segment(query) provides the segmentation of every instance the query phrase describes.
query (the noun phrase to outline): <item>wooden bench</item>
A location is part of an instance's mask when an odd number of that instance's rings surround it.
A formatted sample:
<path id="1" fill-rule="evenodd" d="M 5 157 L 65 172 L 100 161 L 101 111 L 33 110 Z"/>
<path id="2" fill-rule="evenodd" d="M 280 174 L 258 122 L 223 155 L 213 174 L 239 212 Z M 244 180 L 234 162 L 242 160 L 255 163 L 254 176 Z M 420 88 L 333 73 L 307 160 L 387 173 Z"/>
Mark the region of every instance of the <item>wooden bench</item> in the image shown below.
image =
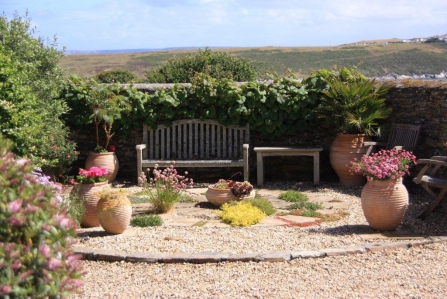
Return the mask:
<path id="1" fill-rule="evenodd" d="M 269 156 L 309 156 L 313 157 L 313 161 L 314 167 L 313 171 L 314 175 L 314 184 L 318 185 L 320 180 L 319 171 L 319 153 L 324 149 L 319 147 L 317 148 L 309 148 L 287 147 L 255 147 L 254 150 L 257 154 L 257 185 L 262 188 L 264 181 L 264 167 L 263 158 Z"/>
<path id="2" fill-rule="evenodd" d="M 171 165 L 174 160 L 176 167 L 242 167 L 245 181 L 249 180 L 248 154 L 250 134 L 248 123 L 245 127 L 233 126 L 224 126 L 213 120 L 188 119 L 174 121 L 171 127 L 160 125 L 155 130 L 145 124 L 143 128 L 143 140 L 144 144 L 136 145 L 137 155 L 137 174 L 140 175 L 144 168 L 153 167 L 156 163 L 161 167 L 166 167 Z"/>

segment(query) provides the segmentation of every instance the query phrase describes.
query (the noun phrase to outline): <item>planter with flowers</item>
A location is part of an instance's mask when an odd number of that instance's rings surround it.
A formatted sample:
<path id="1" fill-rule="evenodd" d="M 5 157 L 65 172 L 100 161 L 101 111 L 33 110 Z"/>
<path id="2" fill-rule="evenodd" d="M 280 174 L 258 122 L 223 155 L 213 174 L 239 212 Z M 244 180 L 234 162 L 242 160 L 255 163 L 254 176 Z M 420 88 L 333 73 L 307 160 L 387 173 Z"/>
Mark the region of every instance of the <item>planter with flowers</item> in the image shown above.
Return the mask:
<path id="1" fill-rule="evenodd" d="M 114 181 L 118 173 L 119 169 L 119 162 L 117 157 L 115 153 L 115 146 L 109 145 L 106 150 L 102 146 L 97 146 L 94 151 L 90 151 L 85 164 L 85 169 L 90 169 L 94 166 L 104 168 L 108 170 L 107 178 L 108 184 Z"/>
<path id="2" fill-rule="evenodd" d="M 113 234 L 122 234 L 129 225 L 132 213 L 132 206 L 130 201 L 127 197 L 127 193 L 126 190 L 120 189 L 112 189 L 106 190 L 98 194 L 99 198 L 96 209 L 97 214 L 101 225 L 106 232 Z"/>
<path id="3" fill-rule="evenodd" d="M 369 156 L 364 155 L 360 161 L 355 160 L 351 162 L 351 172 L 366 176 L 367 181 L 366 185 L 362 188 L 361 199 L 362 209 L 365 217 L 371 227 L 377 230 L 395 230 L 401 223 L 408 207 L 409 200 L 408 191 L 402 182 L 402 178 L 405 174 L 409 174 L 409 168 L 416 163 L 416 158 L 410 151 L 393 149 L 391 150 L 382 150 Z"/>
<path id="4" fill-rule="evenodd" d="M 107 181 L 107 177 L 108 172 L 107 169 L 98 167 L 92 167 L 88 170 L 80 169 L 79 174 L 72 182 L 75 185 L 72 190 L 72 196 L 77 198 L 83 201 L 85 209 L 85 213 L 81 221 L 81 227 L 96 227 L 100 225 L 99 219 L 96 211 L 97 203 L 99 199 L 98 193 L 102 192 L 105 189 L 110 187 Z"/>
<path id="5" fill-rule="evenodd" d="M 220 206 L 231 201 L 240 201 L 249 198 L 254 198 L 255 194 L 253 186 L 247 181 L 243 182 L 239 182 L 232 180 L 227 180 L 221 179 L 216 183 L 208 186 L 208 188 L 205 194 L 208 201 L 216 206 Z"/>

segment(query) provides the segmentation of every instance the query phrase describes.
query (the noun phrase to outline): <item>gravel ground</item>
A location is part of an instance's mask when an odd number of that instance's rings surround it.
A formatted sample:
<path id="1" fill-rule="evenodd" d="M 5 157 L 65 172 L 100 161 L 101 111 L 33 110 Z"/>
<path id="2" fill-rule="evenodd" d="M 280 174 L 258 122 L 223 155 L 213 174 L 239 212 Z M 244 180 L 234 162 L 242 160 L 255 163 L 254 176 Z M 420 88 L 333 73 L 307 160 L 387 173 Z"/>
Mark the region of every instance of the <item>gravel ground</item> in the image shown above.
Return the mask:
<path id="1" fill-rule="evenodd" d="M 84 261 L 85 285 L 81 293 L 72 298 L 444 298 L 447 290 L 447 244 L 438 243 L 388 252 L 373 252 L 337 257 L 329 257 L 314 259 L 299 259 L 284 263 L 259 263 L 175 264 L 113 263 L 89 261 Z M 122 250 L 126 252 L 149 252 L 153 253 L 200 252 L 206 251 L 236 253 L 262 252 L 297 249 L 312 250 L 394 240 L 362 239 L 359 234 L 373 232 L 366 225 L 360 206 L 360 188 L 342 188 L 334 184 L 323 184 L 317 188 L 307 185 L 299 185 L 286 182 L 265 187 L 273 189 L 292 189 L 308 192 L 324 193 L 347 203 L 349 215 L 338 222 L 326 222 L 319 226 L 306 228 L 288 227 L 211 228 L 199 227 L 173 227 L 139 228 L 134 236 L 113 236 L 83 239 L 79 245 L 105 249 Z M 422 191 L 410 195 L 410 205 L 401 230 L 426 235 L 447 235 L 447 218 L 442 211 L 436 211 L 425 220 L 416 219 L 416 215 L 423 210 L 428 198 Z M 181 241 L 165 241 L 166 236 L 181 237 Z"/>

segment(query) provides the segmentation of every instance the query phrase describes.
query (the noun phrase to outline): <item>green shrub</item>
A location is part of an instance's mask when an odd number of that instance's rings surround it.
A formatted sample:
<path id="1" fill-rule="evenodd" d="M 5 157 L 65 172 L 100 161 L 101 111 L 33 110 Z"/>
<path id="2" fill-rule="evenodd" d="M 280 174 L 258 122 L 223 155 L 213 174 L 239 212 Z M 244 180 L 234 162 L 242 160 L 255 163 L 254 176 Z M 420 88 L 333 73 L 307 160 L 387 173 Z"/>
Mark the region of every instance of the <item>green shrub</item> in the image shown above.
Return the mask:
<path id="1" fill-rule="evenodd" d="M 308 201 L 308 198 L 306 194 L 293 190 L 289 190 L 287 191 L 282 193 L 277 197 L 280 199 L 290 202 L 303 202 Z"/>
<path id="2" fill-rule="evenodd" d="M 111 70 L 105 71 L 98 73 L 95 77 L 99 83 L 132 83 L 137 79 L 137 75 L 134 73 L 128 70 L 120 69 L 114 69 L 116 70 Z"/>
<path id="3" fill-rule="evenodd" d="M 324 208 L 322 207 L 324 206 L 320 203 L 317 203 L 304 201 L 302 202 L 296 202 L 286 207 L 285 208 L 285 209 L 290 210 L 307 210 L 311 211 L 312 209 L 313 211 Z"/>
<path id="4" fill-rule="evenodd" d="M 233 226 L 247 226 L 255 224 L 260 222 L 266 215 L 259 208 L 255 207 L 249 203 L 244 201 L 241 201 L 236 203 L 230 204 L 223 204 L 221 207 L 221 211 L 216 212 L 221 219 L 225 222 Z"/>
<path id="5" fill-rule="evenodd" d="M 79 288 L 82 284 L 80 280 L 80 270 L 81 264 L 78 256 L 73 255 L 72 246 L 75 242 L 75 223 L 69 218 L 64 209 L 60 209 L 54 188 L 42 183 L 37 176 L 32 173 L 33 166 L 30 160 L 22 159 L 16 160 L 15 155 L 9 152 L 9 147 L 0 135 L 0 263 L 0 298 L 53 298 L 66 297 Z"/>
<path id="6" fill-rule="evenodd" d="M 255 199 L 246 199 L 245 201 L 249 203 L 253 206 L 258 208 L 264 213 L 268 216 L 273 214 L 276 213 L 276 209 L 273 206 L 271 202 L 263 198 L 257 197 L 253 198 Z"/>
<path id="7" fill-rule="evenodd" d="M 41 38 L 36 38 L 31 35 L 35 32 L 31 28 L 31 19 L 16 16 L 10 21 L 4 16 L 0 16 L 0 35 L 4 41 L 0 45 L 0 131 L 7 138 L 13 141 L 12 151 L 20 157 L 26 157 L 32 160 L 35 166 L 39 166 L 47 174 L 58 177 L 68 171 L 69 167 L 78 158 L 75 149 L 75 143 L 69 141 L 69 130 L 61 119 L 63 114 L 67 113 L 69 109 L 64 101 L 57 98 L 64 78 L 62 70 L 58 66 L 58 62 L 63 53 L 54 48 L 52 43 Z"/>
<path id="8" fill-rule="evenodd" d="M 160 66 L 150 70 L 146 74 L 147 82 L 156 83 L 190 83 L 192 79 L 199 73 L 205 74 L 217 79 L 221 79 L 225 78 L 234 80 L 238 82 L 243 82 L 255 80 L 257 76 L 256 68 L 251 61 L 246 58 L 234 57 L 224 52 L 213 52 L 209 49 L 199 50 L 197 54 L 192 56 L 189 55 L 184 57 L 169 60 Z"/>
<path id="9" fill-rule="evenodd" d="M 157 215 L 138 215 L 140 216 L 133 217 L 130 222 L 131 226 L 143 227 L 156 226 L 161 226 L 163 225 L 163 221 L 161 217 Z"/>

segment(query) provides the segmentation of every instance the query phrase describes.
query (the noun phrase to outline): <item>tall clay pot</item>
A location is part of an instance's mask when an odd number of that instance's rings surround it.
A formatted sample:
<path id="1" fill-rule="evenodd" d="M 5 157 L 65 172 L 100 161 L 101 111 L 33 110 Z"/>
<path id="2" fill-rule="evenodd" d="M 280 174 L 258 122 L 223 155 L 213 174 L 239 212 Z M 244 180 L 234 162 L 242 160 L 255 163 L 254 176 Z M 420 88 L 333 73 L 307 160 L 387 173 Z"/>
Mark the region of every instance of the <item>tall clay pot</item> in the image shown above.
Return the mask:
<path id="1" fill-rule="evenodd" d="M 99 201 L 99 197 L 97 194 L 102 191 L 106 188 L 110 188 L 107 182 L 99 182 L 101 183 L 85 184 L 76 184 L 72 190 L 79 199 L 83 199 L 84 203 L 85 211 L 83 219 L 81 221 L 81 227 L 95 227 L 100 226 L 99 218 L 96 212 L 97 202 Z"/>
<path id="2" fill-rule="evenodd" d="M 368 147 L 363 146 L 363 142 L 372 141 L 372 139 L 364 134 L 338 134 L 331 145 L 330 152 L 330 163 L 337 174 L 341 185 L 348 186 L 360 186 L 365 183 L 365 179 L 363 175 L 359 174 L 354 174 L 349 171 L 350 167 L 349 163 L 356 158 L 360 160 L 363 155 L 367 152 Z"/>
<path id="3" fill-rule="evenodd" d="M 132 213 L 132 207 L 130 201 L 125 193 L 114 192 L 112 193 L 102 193 L 97 205 L 96 210 L 98 215 L 99 221 L 104 230 L 109 233 L 114 234 L 122 234 L 129 225 Z"/>
<path id="4" fill-rule="evenodd" d="M 390 185 L 390 181 L 368 181 L 362 190 L 361 199 L 362 208 L 366 219 L 371 227 L 376 230 L 395 230 L 400 225 L 407 210 L 409 201 L 409 197 L 407 189 L 402 183 L 402 179 L 399 179 Z"/>
<path id="5" fill-rule="evenodd" d="M 119 167 L 119 162 L 116 156 L 115 152 L 105 152 L 103 153 L 89 152 L 85 165 L 85 169 L 87 170 L 94 166 L 108 169 L 107 179 L 108 177 L 108 184 L 114 181 L 118 173 Z"/>
<path id="6" fill-rule="evenodd" d="M 211 203 L 216 206 L 220 206 L 231 201 L 240 201 L 244 199 L 250 199 L 255 197 L 255 192 L 253 191 L 248 195 L 243 196 L 241 197 L 237 197 L 233 194 L 229 188 L 223 189 L 225 188 L 213 188 L 209 186 L 208 189 L 205 194 L 207 200 Z"/>

